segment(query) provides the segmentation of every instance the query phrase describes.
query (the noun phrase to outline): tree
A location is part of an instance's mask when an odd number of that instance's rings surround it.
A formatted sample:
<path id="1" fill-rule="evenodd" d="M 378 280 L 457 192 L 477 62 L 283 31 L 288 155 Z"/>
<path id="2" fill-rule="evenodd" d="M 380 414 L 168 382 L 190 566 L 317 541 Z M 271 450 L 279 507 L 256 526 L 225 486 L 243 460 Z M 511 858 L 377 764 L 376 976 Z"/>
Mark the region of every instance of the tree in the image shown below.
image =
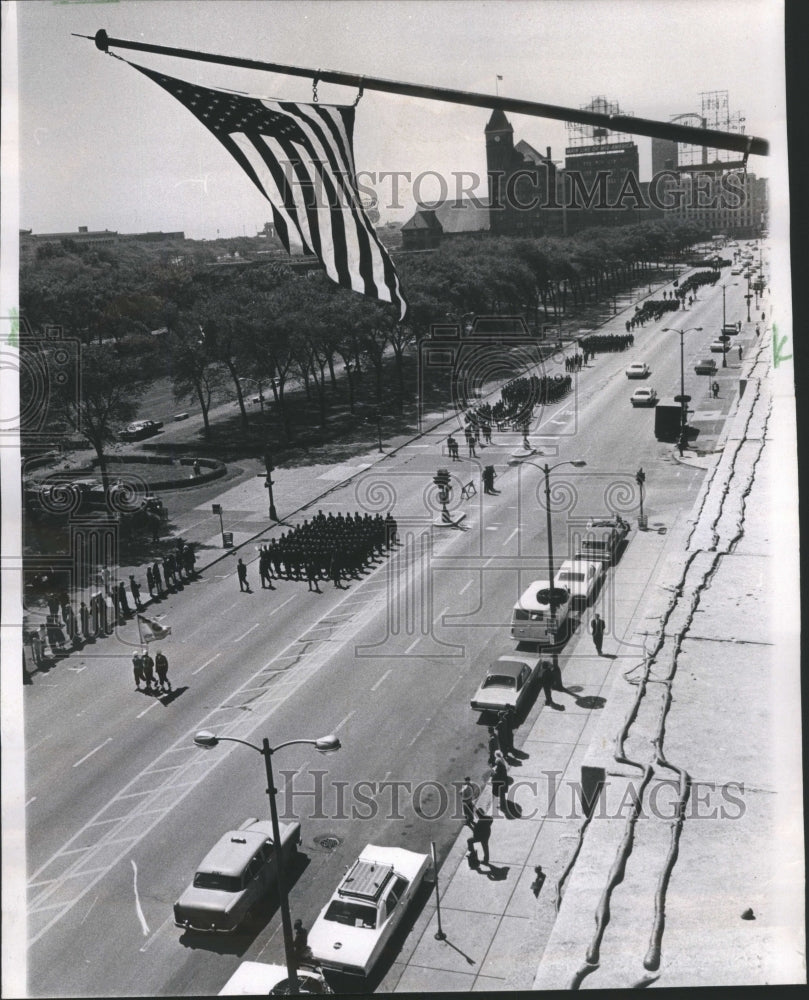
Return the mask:
<path id="1" fill-rule="evenodd" d="M 66 412 L 78 432 L 86 438 L 96 452 L 99 470 L 105 490 L 110 486 L 105 447 L 116 439 L 121 426 L 132 420 L 138 410 L 137 393 L 143 383 L 142 368 L 131 359 L 125 358 L 111 345 L 85 347 L 82 351 L 80 365 L 81 377 L 80 384 L 66 387 L 61 397 Z"/>

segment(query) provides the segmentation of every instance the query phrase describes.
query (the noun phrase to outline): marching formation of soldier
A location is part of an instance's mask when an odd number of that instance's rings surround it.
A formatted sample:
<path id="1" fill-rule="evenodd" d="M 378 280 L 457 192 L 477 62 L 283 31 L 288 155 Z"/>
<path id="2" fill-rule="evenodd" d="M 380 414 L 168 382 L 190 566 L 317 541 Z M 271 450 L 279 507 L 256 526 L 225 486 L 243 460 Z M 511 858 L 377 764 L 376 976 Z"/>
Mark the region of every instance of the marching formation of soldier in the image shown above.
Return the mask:
<path id="1" fill-rule="evenodd" d="M 310 591 L 319 592 L 319 580 L 331 579 L 336 588 L 342 588 L 344 579 L 359 579 L 361 573 L 393 546 L 397 532 L 397 524 L 390 511 L 386 516 L 355 513 L 325 515 L 321 509 L 317 515 L 271 541 L 259 549 L 259 573 L 262 589 L 274 589 L 273 579 L 307 580 Z M 247 582 L 240 577 L 240 588 Z"/>

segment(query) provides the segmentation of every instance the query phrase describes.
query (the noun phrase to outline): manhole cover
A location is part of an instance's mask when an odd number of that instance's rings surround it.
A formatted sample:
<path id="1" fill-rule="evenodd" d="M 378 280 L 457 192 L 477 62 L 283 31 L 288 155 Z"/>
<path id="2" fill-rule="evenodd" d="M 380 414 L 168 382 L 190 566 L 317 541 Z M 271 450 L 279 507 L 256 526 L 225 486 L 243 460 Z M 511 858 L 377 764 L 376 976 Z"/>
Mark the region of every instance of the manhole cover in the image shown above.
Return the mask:
<path id="1" fill-rule="evenodd" d="M 341 845 L 342 839 L 336 835 L 326 834 L 318 837 L 314 838 L 314 843 L 319 846 L 327 850 L 334 850 Z"/>

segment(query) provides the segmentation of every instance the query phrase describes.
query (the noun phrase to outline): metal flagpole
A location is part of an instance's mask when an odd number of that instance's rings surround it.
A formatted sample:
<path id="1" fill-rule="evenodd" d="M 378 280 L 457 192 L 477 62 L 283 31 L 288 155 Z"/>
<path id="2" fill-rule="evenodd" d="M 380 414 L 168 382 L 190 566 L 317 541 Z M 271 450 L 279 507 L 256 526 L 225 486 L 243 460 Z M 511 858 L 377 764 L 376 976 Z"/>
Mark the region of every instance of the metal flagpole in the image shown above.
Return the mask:
<path id="1" fill-rule="evenodd" d="M 505 112 L 592 125 L 615 131 L 660 138 L 711 148 L 726 149 L 748 155 L 769 155 L 769 141 L 763 138 L 618 114 L 613 115 L 518 99 L 384 79 L 336 71 L 304 68 L 109 37 L 101 28 L 94 37 L 76 33 L 75 36 L 94 40 L 98 50 L 108 52 L 110 47 L 134 50 L 267 72 L 310 78 L 315 82 L 333 83 L 358 88 L 490 109 L 500 109 Z"/>

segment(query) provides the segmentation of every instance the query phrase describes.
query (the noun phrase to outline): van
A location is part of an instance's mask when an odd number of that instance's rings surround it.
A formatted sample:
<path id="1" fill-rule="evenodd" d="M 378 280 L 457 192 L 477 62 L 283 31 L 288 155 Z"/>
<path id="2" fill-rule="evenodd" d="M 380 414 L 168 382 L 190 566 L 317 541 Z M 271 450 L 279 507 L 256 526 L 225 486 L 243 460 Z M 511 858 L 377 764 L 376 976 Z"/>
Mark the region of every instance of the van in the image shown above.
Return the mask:
<path id="1" fill-rule="evenodd" d="M 532 582 L 514 606 L 512 616 L 511 637 L 519 642 L 527 642 L 542 645 L 553 645 L 565 638 L 569 625 L 568 618 L 571 608 L 571 591 L 565 587 L 554 586 L 552 596 L 549 581 L 541 580 Z M 553 614 L 551 614 L 551 595 L 553 598 Z"/>

